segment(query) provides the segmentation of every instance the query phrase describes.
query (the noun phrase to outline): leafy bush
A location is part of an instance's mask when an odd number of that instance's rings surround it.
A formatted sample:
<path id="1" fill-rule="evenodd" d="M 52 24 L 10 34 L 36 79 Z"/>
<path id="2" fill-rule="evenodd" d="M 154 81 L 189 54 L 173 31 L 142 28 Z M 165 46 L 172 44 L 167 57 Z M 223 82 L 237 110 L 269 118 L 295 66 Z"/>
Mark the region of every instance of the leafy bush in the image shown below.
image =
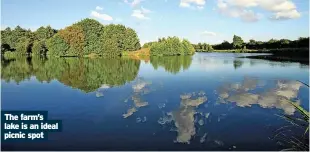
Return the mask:
<path id="1" fill-rule="evenodd" d="M 32 54 L 37 54 L 41 55 L 46 54 L 47 50 L 45 42 L 47 41 L 44 40 L 40 41 L 36 40 L 37 41 L 34 41 L 32 48 Z"/>
<path id="2" fill-rule="evenodd" d="M 150 52 L 151 55 L 159 56 L 166 55 L 190 55 L 194 53 L 195 51 L 194 47 L 191 44 L 188 40 L 183 40 L 182 42 L 179 38 L 175 37 L 169 37 L 166 39 L 160 39 L 160 41 L 151 43 L 151 47 Z"/>

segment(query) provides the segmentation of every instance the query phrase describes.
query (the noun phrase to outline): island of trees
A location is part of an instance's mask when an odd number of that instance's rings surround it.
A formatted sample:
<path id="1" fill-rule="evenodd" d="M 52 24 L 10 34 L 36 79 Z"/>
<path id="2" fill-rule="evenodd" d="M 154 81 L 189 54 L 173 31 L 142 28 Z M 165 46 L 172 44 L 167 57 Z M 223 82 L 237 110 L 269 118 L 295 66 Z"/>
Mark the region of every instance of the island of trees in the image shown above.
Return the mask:
<path id="1" fill-rule="evenodd" d="M 150 55 L 155 56 L 161 56 L 166 55 L 170 56 L 175 55 L 191 55 L 195 53 L 195 49 L 189 41 L 185 39 L 182 40 L 177 37 L 170 37 L 166 38 L 159 38 L 158 41 L 146 43 L 143 46 L 143 48 L 150 48 Z"/>

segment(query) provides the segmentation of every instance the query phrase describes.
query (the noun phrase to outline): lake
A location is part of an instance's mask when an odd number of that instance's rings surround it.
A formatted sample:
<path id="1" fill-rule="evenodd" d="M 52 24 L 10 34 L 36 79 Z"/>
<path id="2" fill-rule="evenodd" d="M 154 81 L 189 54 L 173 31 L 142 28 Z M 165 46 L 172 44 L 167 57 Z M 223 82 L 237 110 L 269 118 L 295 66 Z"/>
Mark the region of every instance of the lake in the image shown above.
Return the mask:
<path id="1" fill-rule="evenodd" d="M 299 113 L 289 100 L 294 101 L 309 112 L 309 88 L 302 83 L 309 84 L 309 66 L 293 62 L 278 62 L 259 59 L 237 58 L 254 54 L 207 53 L 197 53 L 193 56 L 153 57 L 149 60 L 115 59 L 99 58 L 95 59 L 79 58 L 43 58 L 37 57 L 2 60 L 2 93 L 2 110 L 47 110 L 49 119 L 60 119 L 64 123 L 62 132 L 49 133 L 47 141 L 2 143 L 2 150 L 271 150 L 279 150 L 290 148 L 291 144 L 285 144 L 279 136 L 275 137 L 279 128 L 290 124 L 283 116 L 298 117 Z M 289 135 L 301 133 L 300 128 L 291 127 Z M 308 143 L 309 139 L 300 142 Z"/>

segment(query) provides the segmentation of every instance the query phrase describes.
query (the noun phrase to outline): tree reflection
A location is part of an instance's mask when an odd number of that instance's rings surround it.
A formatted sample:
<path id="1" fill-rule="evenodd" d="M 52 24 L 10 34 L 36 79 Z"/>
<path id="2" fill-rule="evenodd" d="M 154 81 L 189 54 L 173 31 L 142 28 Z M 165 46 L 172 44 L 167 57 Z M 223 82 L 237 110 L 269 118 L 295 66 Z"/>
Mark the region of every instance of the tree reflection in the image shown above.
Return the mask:
<path id="1" fill-rule="evenodd" d="M 30 78 L 31 76 L 35 76 L 38 81 L 43 82 L 49 82 L 54 79 L 55 79 L 64 84 L 73 88 L 77 88 L 86 92 L 90 92 L 94 91 L 99 88 L 104 84 L 111 86 L 117 86 L 125 84 L 125 83 L 133 80 L 136 78 L 140 65 L 140 61 L 127 59 L 115 58 L 98 58 L 94 59 L 86 58 L 46 58 L 38 56 L 31 57 L 33 58 L 28 59 L 24 57 L 19 57 L 15 59 L 11 60 L 2 59 L 2 71 L 1 75 L 3 80 L 7 81 L 14 81 L 18 83 L 25 80 Z"/>
<path id="2" fill-rule="evenodd" d="M 241 68 L 243 64 L 243 61 L 241 60 L 234 60 L 233 63 L 235 69 Z"/>
<path id="3" fill-rule="evenodd" d="M 179 73 L 182 69 L 185 70 L 189 68 L 191 64 L 192 60 L 192 56 L 160 56 L 162 57 L 156 56 L 151 56 L 150 60 L 152 65 L 155 68 L 153 69 L 158 69 L 158 67 L 162 67 L 166 70 L 165 71 L 175 74 Z"/>

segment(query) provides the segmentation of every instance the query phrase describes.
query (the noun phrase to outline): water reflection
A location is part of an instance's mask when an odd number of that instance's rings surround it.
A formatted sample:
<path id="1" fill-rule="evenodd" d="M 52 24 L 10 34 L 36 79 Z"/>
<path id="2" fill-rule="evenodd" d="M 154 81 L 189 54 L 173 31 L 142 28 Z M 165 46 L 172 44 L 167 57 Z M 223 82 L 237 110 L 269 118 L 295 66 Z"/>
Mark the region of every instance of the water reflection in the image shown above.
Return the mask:
<path id="1" fill-rule="evenodd" d="M 155 68 L 153 69 L 158 69 L 158 67 L 163 67 L 166 71 L 171 73 L 176 74 L 182 70 L 182 69 L 185 70 L 189 68 L 192 62 L 192 56 L 161 56 L 163 57 L 155 56 L 151 56 L 150 60 L 152 65 Z"/>
<path id="2" fill-rule="evenodd" d="M 219 102 L 223 103 L 228 102 L 236 103 L 237 106 L 242 107 L 251 107 L 251 105 L 256 104 L 264 108 L 275 108 L 282 109 L 286 114 L 291 115 L 295 113 L 295 108 L 291 103 L 290 105 L 291 100 L 296 99 L 300 88 L 303 84 L 297 81 L 285 80 L 274 80 L 268 83 L 276 83 L 269 89 L 265 89 L 260 92 L 251 91 L 263 86 L 267 83 L 266 82 L 253 78 L 245 77 L 242 83 L 229 83 L 225 84 L 218 89 L 217 92 L 219 96 L 220 100 Z M 297 99 L 297 104 L 300 104 L 298 100 Z"/>
<path id="3" fill-rule="evenodd" d="M 78 136 L 73 136 L 66 131 L 62 133 L 63 140 L 51 146 L 56 147 L 60 144 L 78 139 L 85 143 L 100 147 L 103 140 L 108 143 L 105 149 L 123 147 L 129 147 L 135 150 L 131 145 L 141 145 L 153 147 L 164 150 L 168 146 L 174 147 L 168 150 L 178 150 L 183 147 L 195 150 L 227 150 L 229 146 L 235 149 L 237 144 L 239 151 L 248 148 L 249 142 L 252 150 L 280 150 L 272 146 L 277 144 L 269 140 L 268 127 L 275 129 L 285 121 L 272 114 L 295 114 L 296 110 L 289 102 L 293 100 L 302 105 L 307 106 L 303 101 L 308 101 L 308 97 L 300 82 L 291 80 L 304 80 L 308 75 L 307 71 L 294 63 L 281 64 L 276 62 L 248 59 L 242 59 L 231 57 L 206 57 L 200 55 L 192 57 L 188 56 L 166 57 L 152 57 L 150 63 L 140 64 L 140 60 L 120 59 L 107 59 L 99 58 L 95 59 L 79 58 L 43 58 L 37 57 L 2 60 L 2 80 L 21 82 L 35 76 L 37 82 L 48 82 L 55 80 L 73 88 L 85 91 L 80 93 L 69 89 L 58 90 L 64 86 L 60 85 L 27 83 L 27 87 L 20 87 L 13 84 L 2 82 L 5 89 L 3 100 L 5 109 L 27 109 L 36 108 L 50 111 L 65 119 L 66 125 L 73 132 L 79 132 Z M 57 101 L 49 95 L 58 94 Z M 256 65 L 259 70 L 253 69 L 247 67 Z M 256 143 L 269 144 L 264 148 Z M 115 143 L 120 140 L 124 140 L 121 145 Z M 205 69 L 210 69 L 214 71 L 205 73 Z M 34 94 L 45 94 L 37 96 L 33 101 Z M 283 68 L 278 66 L 290 66 L 293 68 Z M 89 125 L 90 116 L 94 123 Z M 67 99 L 76 102 L 62 102 Z M 258 120 L 254 127 L 252 120 Z M 22 90 L 12 93 L 15 88 Z M 183 70 L 187 70 L 184 75 L 180 74 Z M 166 72 L 176 74 L 167 76 Z M 80 123 L 82 127 L 73 127 Z M 158 68 L 166 70 L 153 71 Z M 73 142 L 69 145 L 80 145 Z M 264 114 L 268 110 L 272 113 Z M 85 100 L 90 101 L 85 105 Z M 245 110 L 252 111 L 248 114 Z M 271 68 L 271 62 L 275 67 Z M 95 91 L 89 94 L 83 93 Z M 289 74 L 291 69 L 293 74 Z M 63 94 L 58 92 L 63 90 Z M 45 89 L 49 87 L 53 89 Z"/>
<path id="4" fill-rule="evenodd" d="M 181 99 L 180 106 L 178 109 L 171 112 L 169 112 L 158 120 L 158 121 L 161 125 L 168 124 L 173 121 L 176 128 L 176 130 L 178 134 L 176 140 L 176 142 L 183 143 L 187 143 L 189 144 L 191 139 L 196 133 L 195 126 L 195 122 L 194 115 L 197 113 L 195 109 L 200 105 L 207 101 L 207 97 L 206 96 L 202 96 L 203 93 L 197 93 L 193 92 L 193 93 L 184 94 L 180 96 Z M 201 126 L 204 123 L 202 119 L 200 121 L 199 119 Z"/>
<path id="5" fill-rule="evenodd" d="M 233 63 L 235 69 L 237 69 L 241 67 L 242 67 L 243 63 L 243 61 L 241 60 L 234 60 Z"/>
<path id="6" fill-rule="evenodd" d="M 125 114 L 123 114 L 123 117 L 126 118 L 130 117 L 132 115 L 136 112 L 137 112 L 139 108 L 144 107 L 148 105 L 148 102 L 144 101 L 142 98 L 142 96 L 151 92 L 150 88 L 148 87 L 153 83 L 144 80 L 143 78 L 139 78 L 133 83 L 132 87 L 133 93 L 131 96 L 131 100 L 133 103 L 134 104 L 130 107 L 129 108 Z M 128 99 L 124 100 L 127 102 L 128 102 Z"/>
<path id="7" fill-rule="evenodd" d="M 114 59 L 98 58 L 94 59 L 84 58 L 49 58 L 47 59 L 39 57 L 32 57 L 31 59 L 23 57 L 20 57 L 13 60 L 2 60 L 2 71 L 1 75 L 3 80 L 7 82 L 14 81 L 18 83 L 27 79 L 30 79 L 31 76 L 35 76 L 38 81 L 43 82 L 49 82 L 54 79 L 68 86 L 82 90 L 86 92 L 91 92 L 96 90 L 101 87 L 119 86 L 134 80 L 137 76 L 140 64 L 140 61 L 136 60 L 124 59 Z M 99 92 L 97 96 L 102 96 Z"/>

